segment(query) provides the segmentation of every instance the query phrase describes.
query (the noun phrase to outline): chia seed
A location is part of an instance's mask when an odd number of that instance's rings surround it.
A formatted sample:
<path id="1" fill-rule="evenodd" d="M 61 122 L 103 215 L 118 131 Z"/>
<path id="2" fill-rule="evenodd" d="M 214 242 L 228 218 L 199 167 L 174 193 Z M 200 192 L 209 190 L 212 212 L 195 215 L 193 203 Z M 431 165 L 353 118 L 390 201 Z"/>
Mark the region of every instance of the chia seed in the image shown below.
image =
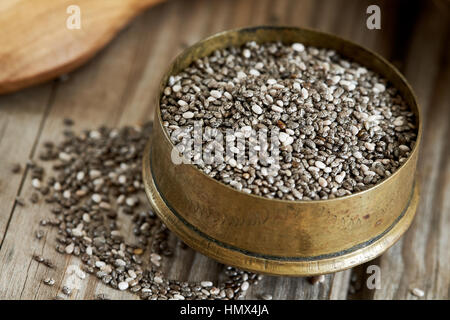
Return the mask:
<path id="1" fill-rule="evenodd" d="M 241 47 L 232 47 L 215 51 L 209 56 L 197 60 L 179 74 L 170 76 L 160 100 L 160 106 L 163 123 L 174 145 L 185 148 L 183 139 L 187 137 L 194 138 L 194 124 L 197 120 L 204 128 L 202 145 L 203 155 L 207 153 L 218 130 L 225 137 L 228 129 L 235 129 L 235 134 L 226 142 L 232 144 L 231 150 L 238 150 L 234 145 L 239 129 L 278 131 L 279 161 L 275 171 L 268 171 L 269 163 L 261 155 L 256 162 L 248 159 L 238 164 L 234 156 L 210 163 L 198 156 L 194 164 L 210 177 L 241 191 L 270 198 L 290 200 L 316 200 L 340 197 L 368 189 L 394 173 L 412 153 L 417 136 L 417 129 L 414 115 L 396 89 L 381 76 L 352 61 L 347 60 L 332 50 L 309 47 L 299 43 L 288 45 L 277 43 L 258 44 L 254 42 L 249 42 Z M 248 139 L 244 142 L 246 152 L 255 148 L 255 144 Z M 267 150 L 276 145 L 269 142 Z"/>
<path id="2" fill-rule="evenodd" d="M 79 256 L 83 263 L 82 270 L 76 270 L 75 275 L 81 280 L 86 279 L 86 273 L 92 274 L 105 284 L 118 290 L 125 290 L 137 294 L 143 299 L 230 299 L 242 297 L 250 286 L 256 284 L 259 279 L 258 275 L 231 267 L 224 267 L 225 280 L 214 285 L 213 281 L 188 282 L 168 279 L 161 270 L 166 258 L 172 255 L 174 250 L 169 244 L 170 232 L 161 220 L 150 210 L 144 207 L 139 199 L 145 197 L 141 174 L 142 162 L 142 153 L 151 133 L 152 124 L 148 123 L 140 127 L 127 127 L 116 129 L 103 127 L 96 130 L 87 130 L 78 135 L 66 129 L 63 141 L 59 143 L 45 141 L 43 159 L 53 162 L 50 177 L 44 177 L 44 170 L 33 162 L 33 168 L 39 168 L 33 186 L 40 191 L 46 188 L 45 202 L 50 204 L 49 212 L 51 216 L 40 221 L 41 226 L 54 226 L 58 228 L 56 251 L 62 254 Z M 123 237 L 117 220 L 119 216 L 131 220 L 136 241 L 128 241 Z M 34 255 L 33 259 L 51 268 L 55 267 L 53 262 L 39 255 Z M 67 296 L 71 295 L 72 289 L 65 285 L 61 291 Z M 44 232 L 38 231 L 35 237 L 42 238 Z M 96 299 L 106 299 L 105 295 L 99 295 Z M 50 279 L 45 279 L 46 284 L 51 285 Z"/>

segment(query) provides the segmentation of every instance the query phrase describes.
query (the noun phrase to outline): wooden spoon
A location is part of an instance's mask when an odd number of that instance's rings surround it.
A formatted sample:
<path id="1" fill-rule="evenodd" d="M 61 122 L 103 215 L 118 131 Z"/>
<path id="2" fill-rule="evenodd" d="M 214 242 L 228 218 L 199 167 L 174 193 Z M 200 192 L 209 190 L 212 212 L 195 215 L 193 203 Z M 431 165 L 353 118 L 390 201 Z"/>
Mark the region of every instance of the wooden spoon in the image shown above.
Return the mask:
<path id="1" fill-rule="evenodd" d="M 70 71 L 84 63 L 109 42 L 119 30 L 125 26 L 132 18 L 150 6 L 164 0 L 39 0 L 0 0 L 0 94 L 17 90 L 24 87 L 48 80 L 59 75 Z M 77 29 L 77 12 L 79 8 L 81 29 Z M 78 7 L 69 7 L 74 5 Z"/>

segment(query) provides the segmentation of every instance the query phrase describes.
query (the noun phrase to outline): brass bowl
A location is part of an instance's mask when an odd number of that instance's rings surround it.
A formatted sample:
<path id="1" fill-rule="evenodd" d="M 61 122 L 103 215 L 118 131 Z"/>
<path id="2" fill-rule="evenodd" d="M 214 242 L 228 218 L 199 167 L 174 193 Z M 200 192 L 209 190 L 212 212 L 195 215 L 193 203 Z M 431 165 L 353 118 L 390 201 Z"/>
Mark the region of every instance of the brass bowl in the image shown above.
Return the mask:
<path id="1" fill-rule="evenodd" d="M 248 41 L 266 42 L 281 41 L 285 43 L 300 42 L 304 44 L 333 49 L 342 55 L 379 73 L 389 80 L 400 92 L 415 114 L 419 126 L 417 141 L 407 161 L 391 176 L 370 189 L 347 196 L 329 200 L 303 201 L 274 200 L 241 192 L 211 178 L 190 164 L 174 165 L 171 160 L 172 143 L 162 124 L 158 96 L 153 135 L 146 149 L 143 160 L 143 176 L 146 192 L 153 208 L 166 225 L 191 247 L 220 262 L 255 272 L 280 275 L 305 276 L 335 272 L 361 264 L 378 256 L 395 243 L 411 224 L 418 203 L 419 193 L 415 172 L 422 131 L 418 104 L 410 86 L 402 75 L 382 57 L 358 45 L 330 34 L 304 29 L 289 27 L 267 27 L 263 26 L 222 32 L 197 43 L 180 54 L 175 60 L 162 80 L 160 92 L 164 89 L 169 76 L 178 73 L 199 57 L 207 56 L 215 50 L 230 46 L 238 46 Z"/>

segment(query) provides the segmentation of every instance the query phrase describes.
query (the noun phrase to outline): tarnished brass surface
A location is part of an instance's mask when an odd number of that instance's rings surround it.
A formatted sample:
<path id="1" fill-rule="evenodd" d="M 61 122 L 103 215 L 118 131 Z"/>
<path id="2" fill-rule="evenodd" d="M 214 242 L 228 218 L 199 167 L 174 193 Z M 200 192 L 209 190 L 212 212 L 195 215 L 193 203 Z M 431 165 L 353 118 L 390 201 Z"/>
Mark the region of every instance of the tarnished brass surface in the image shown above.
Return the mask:
<path id="1" fill-rule="evenodd" d="M 161 82 L 161 93 L 169 76 L 178 73 L 196 59 L 210 54 L 214 50 L 232 45 L 240 45 L 248 41 L 266 42 L 281 41 L 285 43 L 300 42 L 306 45 L 334 49 L 341 54 L 383 75 L 397 88 L 415 113 L 419 129 L 417 142 L 409 158 L 393 175 L 370 189 L 337 199 L 310 201 L 273 200 L 240 192 L 207 176 L 192 165 L 174 165 L 171 160 L 172 144 L 162 124 L 158 96 L 153 135 L 144 155 L 143 170 L 145 188 L 149 199 L 158 216 L 187 244 L 206 255 L 224 263 L 257 272 L 284 275 L 312 275 L 339 271 L 365 262 L 378 256 L 399 239 L 409 226 L 415 214 L 419 195 L 418 185 L 414 180 L 422 129 L 418 104 L 410 86 L 401 74 L 380 56 L 360 46 L 332 35 L 310 30 L 287 27 L 256 27 L 227 31 L 210 37 L 187 49 L 178 56 Z"/>

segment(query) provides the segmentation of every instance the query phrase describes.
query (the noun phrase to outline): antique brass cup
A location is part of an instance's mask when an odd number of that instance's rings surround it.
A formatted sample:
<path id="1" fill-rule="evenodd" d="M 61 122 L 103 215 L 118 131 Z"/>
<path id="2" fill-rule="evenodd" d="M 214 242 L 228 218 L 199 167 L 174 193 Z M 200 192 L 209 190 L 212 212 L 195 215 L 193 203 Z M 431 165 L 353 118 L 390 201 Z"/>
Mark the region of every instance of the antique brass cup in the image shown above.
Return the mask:
<path id="1" fill-rule="evenodd" d="M 410 86 L 402 75 L 382 57 L 356 44 L 326 33 L 293 27 L 269 27 L 263 26 L 227 31 L 212 36 L 188 48 L 177 57 L 161 81 L 161 93 L 170 75 L 176 74 L 198 58 L 206 56 L 215 50 L 229 46 L 238 46 L 248 41 L 265 42 L 280 41 L 284 43 L 300 42 L 304 44 L 333 49 L 342 55 L 363 65 L 383 75 L 398 89 L 416 116 L 418 128 L 417 142 L 407 161 L 391 176 L 368 190 L 332 200 L 306 201 L 273 200 L 240 192 L 209 177 L 190 164 L 174 165 L 171 160 L 172 143 L 162 124 L 159 103 L 160 96 L 157 97 L 153 134 L 145 152 L 143 162 L 143 176 L 146 192 L 153 208 L 166 225 L 191 247 L 208 256 L 223 263 L 255 272 L 280 275 L 305 276 L 335 272 L 361 264 L 378 256 L 395 243 L 411 224 L 418 202 L 419 192 L 415 174 L 422 129 L 418 104 Z"/>

